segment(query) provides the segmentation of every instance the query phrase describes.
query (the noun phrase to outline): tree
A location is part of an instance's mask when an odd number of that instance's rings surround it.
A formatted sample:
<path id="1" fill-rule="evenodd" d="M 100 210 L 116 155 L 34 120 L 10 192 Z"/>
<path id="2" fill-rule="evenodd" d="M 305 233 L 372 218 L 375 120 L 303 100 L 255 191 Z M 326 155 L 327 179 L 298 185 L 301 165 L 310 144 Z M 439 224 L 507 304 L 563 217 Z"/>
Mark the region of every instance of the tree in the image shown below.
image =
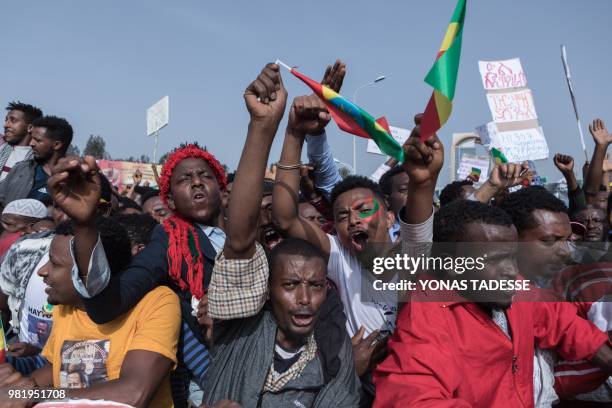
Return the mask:
<path id="1" fill-rule="evenodd" d="M 80 150 L 78 147 L 78 146 L 71 144 L 68 148 L 66 154 L 70 156 L 81 156 Z"/>
<path id="2" fill-rule="evenodd" d="M 105 148 L 106 144 L 102 136 L 98 135 L 90 135 L 85 147 L 83 154 L 92 156 L 97 159 L 110 159 L 110 155 L 106 152 Z"/>

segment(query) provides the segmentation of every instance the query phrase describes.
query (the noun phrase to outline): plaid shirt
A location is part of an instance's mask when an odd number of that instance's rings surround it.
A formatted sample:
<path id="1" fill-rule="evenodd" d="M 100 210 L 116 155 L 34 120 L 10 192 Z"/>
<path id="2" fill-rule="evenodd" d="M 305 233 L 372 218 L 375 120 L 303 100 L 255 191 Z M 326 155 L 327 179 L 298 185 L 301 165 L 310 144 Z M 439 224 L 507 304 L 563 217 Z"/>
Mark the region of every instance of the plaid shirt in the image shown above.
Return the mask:
<path id="1" fill-rule="evenodd" d="M 217 254 L 208 291 L 208 298 L 209 316 L 214 319 L 227 320 L 255 316 L 262 308 L 267 299 L 268 293 L 268 278 L 269 272 L 267 260 L 263 247 L 256 242 L 256 251 L 251 259 L 225 259 L 223 252 Z"/>

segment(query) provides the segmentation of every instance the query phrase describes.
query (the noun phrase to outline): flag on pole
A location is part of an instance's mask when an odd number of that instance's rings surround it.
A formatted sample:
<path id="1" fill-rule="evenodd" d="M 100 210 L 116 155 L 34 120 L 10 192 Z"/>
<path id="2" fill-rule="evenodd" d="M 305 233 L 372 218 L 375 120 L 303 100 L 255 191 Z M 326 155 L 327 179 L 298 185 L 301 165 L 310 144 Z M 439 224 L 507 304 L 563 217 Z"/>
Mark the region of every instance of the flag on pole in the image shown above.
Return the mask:
<path id="1" fill-rule="evenodd" d="M 425 78 L 425 82 L 432 86 L 434 90 L 425 110 L 420 126 L 421 140 L 423 141 L 428 139 L 447 122 L 452 110 L 452 101 L 454 97 L 460 59 L 462 40 L 462 36 L 466 7 L 466 0 L 458 0 L 457 4 L 434 64 Z"/>
<path id="2" fill-rule="evenodd" d="M 404 154 L 402 146 L 394 139 L 390 132 L 388 123 L 384 117 L 375 119 L 367 112 L 328 87 L 321 84 L 281 62 L 280 60 L 276 62 L 285 67 L 295 76 L 301 80 L 312 89 L 315 94 L 321 98 L 326 105 L 332 117 L 340 129 L 346 132 L 365 138 L 371 138 L 383 153 L 394 158 L 400 162 L 404 162 Z"/>
<path id="3" fill-rule="evenodd" d="M 502 152 L 496 148 L 492 148 L 491 150 L 491 154 L 494 160 L 496 165 L 504 163 L 508 163 L 508 160 Z"/>

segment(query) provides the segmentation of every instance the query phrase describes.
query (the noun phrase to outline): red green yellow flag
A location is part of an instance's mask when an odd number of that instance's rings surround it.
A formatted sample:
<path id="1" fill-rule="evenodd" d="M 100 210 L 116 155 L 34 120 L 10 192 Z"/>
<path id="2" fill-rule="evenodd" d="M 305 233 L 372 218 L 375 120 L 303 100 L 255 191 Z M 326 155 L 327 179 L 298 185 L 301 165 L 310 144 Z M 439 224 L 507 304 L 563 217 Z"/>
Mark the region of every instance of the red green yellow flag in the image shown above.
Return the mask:
<path id="1" fill-rule="evenodd" d="M 447 122 L 452 110 L 452 101 L 454 97 L 458 73 L 462 41 L 462 33 L 466 9 L 466 0 L 458 0 L 457 4 L 434 64 L 425 78 L 425 82 L 432 86 L 434 90 L 426 108 L 420 126 L 420 136 L 422 141 L 427 140 Z"/>
<path id="2" fill-rule="evenodd" d="M 508 159 L 506 157 L 501 151 L 496 148 L 492 148 L 491 150 L 491 154 L 494 160 L 496 165 L 504 163 L 508 163 Z"/>
<path id="3" fill-rule="evenodd" d="M 303 74 L 281 62 L 277 60 L 277 63 L 286 67 L 295 76 L 301 80 L 312 89 L 314 93 L 322 99 L 339 128 L 344 131 L 365 138 L 371 138 L 383 153 L 394 158 L 400 162 L 404 162 L 404 154 L 402 146 L 392 136 L 387 122 L 385 118 L 374 119 L 369 113 L 328 87 L 317 82 Z"/>

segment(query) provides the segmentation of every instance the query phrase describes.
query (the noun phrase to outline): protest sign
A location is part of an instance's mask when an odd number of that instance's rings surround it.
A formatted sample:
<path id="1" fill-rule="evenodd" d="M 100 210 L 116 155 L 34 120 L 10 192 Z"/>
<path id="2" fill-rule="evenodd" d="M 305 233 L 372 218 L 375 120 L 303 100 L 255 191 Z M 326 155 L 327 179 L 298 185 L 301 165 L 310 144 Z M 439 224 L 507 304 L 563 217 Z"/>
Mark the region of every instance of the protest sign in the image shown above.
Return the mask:
<path id="1" fill-rule="evenodd" d="M 509 131 L 500 132 L 493 121 L 475 128 L 482 141 L 484 139 L 487 143 L 483 141 L 482 144 L 487 146 L 491 149 L 495 148 L 502 152 L 509 162 L 515 163 L 527 160 L 538 160 L 547 159 L 549 155 L 549 150 L 541 127 Z"/>
<path id="2" fill-rule="evenodd" d="M 150 136 L 154 134 L 167 125 L 169 120 L 169 96 L 164 96 L 164 97 L 147 109 L 147 135 Z"/>
<path id="3" fill-rule="evenodd" d="M 461 157 L 460 163 L 457 169 L 457 180 L 463 180 L 467 179 L 474 170 L 472 169 L 476 169 L 480 170 L 480 182 L 485 181 L 487 177 L 489 168 L 489 157 L 487 156 L 475 155 L 464 153 Z"/>
<path id="4" fill-rule="evenodd" d="M 394 139 L 401 145 L 402 145 L 409 136 L 411 132 L 411 129 L 406 129 L 397 127 L 389 126 L 389 128 Z M 375 154 L 384 155 L 372 139 L 368 139 L 367 146 L 367 152 Z"/>
<path id="5" fill-rule="evenodd" d="M 133 175 L 137 168 L 143 175 L 141 185 L 144 185 L 147 181 L 151 187 L 158 186 L 152 171 L 151 164 L 147 163 L 139 163 L 122 161 L 98 160 L 97 163 L 101 171 L 113 186 L 120 187 L 133 184 Z M 156 165 L 158 174 L 161 174 L 162 165 Z"/>
<path id="6" fill-rule="evenodd" d="M 498 61 L 479 61 L 479 69 L 483 85 L 486 91 L 495 90 L 501 90 L 515 88 L 527 87 L 527 80 L 519 58 L 513 58 L 513 59 Z"/>
<path id="7" fill-rule="evenodd" d="M 536 120 L 537 116 L 532 95 L 530 89 L 499 93 L 490 93 L 486 94 L 489 107 L 494 121 L 499 123 Z"/>

